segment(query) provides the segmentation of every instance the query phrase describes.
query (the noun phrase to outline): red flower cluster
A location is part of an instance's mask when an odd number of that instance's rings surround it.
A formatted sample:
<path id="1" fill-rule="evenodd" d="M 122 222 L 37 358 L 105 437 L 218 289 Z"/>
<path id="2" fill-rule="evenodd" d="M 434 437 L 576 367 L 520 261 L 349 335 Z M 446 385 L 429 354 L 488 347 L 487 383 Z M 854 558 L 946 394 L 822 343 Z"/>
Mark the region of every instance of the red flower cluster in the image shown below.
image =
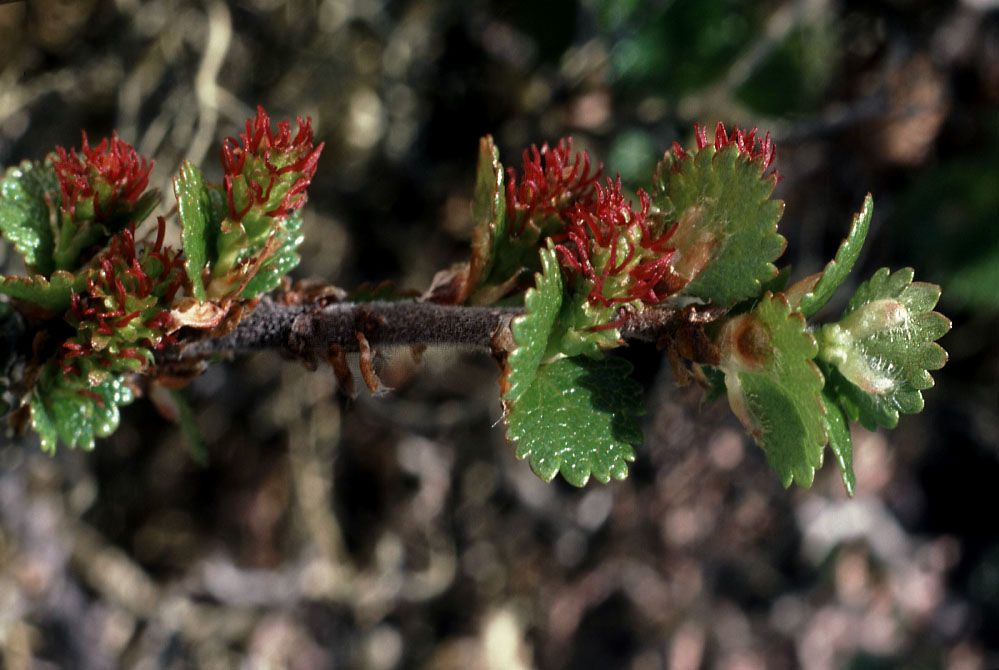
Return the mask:
<path id="1" fill-rule="evenodd" d="M 596 186 L 594 204 L 578 202 L 568 216 L 569 222 L 566 232 L 553 237 L 564 264 L 594 282 L 589 297 L 591 302 L 606 306 L 640 300 L 648 304 L 658 304 L 670 294 L 664 285 L 674 250 L 667 245 L 675 227 L 664 228 L 656 234 L 650 226 L 650 196 L 642 190 L 637 191 L 642 207 L 636 212 L 622 193 L 620 176 L 616 181 L 607 180 L 607 187 Z M 608 279 L 626 273 L 628 279 L 607 294 L 605 289 Z M 607 257 L 599 268 L 594 267 L 593 258 L 599 250 L 607 251 Z M 621 244 L 627 245 L 622 258 L 619 248 Z"/>
<path id="2" fill-rule="evenodd" d="M 325 143 L 314 148 L 310 119 L 297 118 L 298 132 L 292 138 L 290 121 L 278 122 L 276 131 L 271 129 L 271 121 L 263 108 L 258 105 L 256 118 L 246 120 L 246 130 L 239 139 L 231 137 L 224 141 L 221 151 L 221 160 L 225 175 L 224 182 L 230 216 L 238 222 L 255 206 L 270 206 L 265 215 L 273 217 L 283 217 L 304 204 L 307 198 L 306 190 L 316 170 L 318 160 Z M 271 202 L 272 196 L 281 196 L 277 203 Z M 246 185 L 241 188 L 236 185 L 243 179 Z"/>
<path id="3" fill-rule="evenodd" d="M 537 214 L 547 216 L 564 216 L 575 203 L 592 204 L 602 169 L 600 164 L 592 175 L 589 156 L 584 152 L 572 155 L 572 138 L 562 138 L 554 148 L 545 143 L 539 150 L 535 144 L 523 152 L 523 174 L 518 184 L 516 171 L 509 167 L 506 199 L 508 219 L 513 222 L 512 235 L 521 235 L 527 222 Z"/>
<path id="4" fill-rule="evenodd" d="M 761 160 L 761 171 L 767 170 L 774 160 L 776 147 L 770 138 L 769 132 L 761 139 L 756 136 L 757 128 L 746 131 L 735 127 L 732 133 L 728 134 L 723 123 L 719 122 L 716 127 L 713 145 L 716 151 L 720 151 L 727 146 L 733 144 L 737 147 L 739 153 L 748 155 L 750 161 Z M 704 149 L 708 145 L 707 128 L 695 124 L 695 137 L 698 150 Z M 689 154 L 678 143 L 674 143 L 672 149 L 675 156 L 681 160 L 689 158 Z M 675 172 L 680 170 L 679 160 L 672 165 Z"/>
<path id="5" fill-rule="evenodd" d="M 134 204 L 147 188 L 149 175 L 154 163 L 139 155 L 132 146 L 122 140 L 114 133 L 110 139 L 105 138 L 95 147 L 89 147 L 87 135 L 83 131 L 81 151 L 68 151 L 61 146 L 57 147 L 53 163 L 62 194 L 62 210 L 71 217 L 76 217 L 78 204 L 92 203 L 94 219 L 102 220 L 112 213 L 118 203 L 123 202 L 130 206 Z"/>
<path id="6" fill-rule="evenodd" d="M 68 341 L 63 344 L 64 350 L 60 364 L 65 374 L 79 374 L 79 368 L 70 361 L 75 358 L 94 355 L 98 366 L 108 369 L 113 366 L 113 359 L 105 354 L 106 345 L 97 350 L 84 332 L 88 330 L 111 339 L 137 319 L 142 319 L 141 325 L 153 331 L 161 331 L 170 322 L 170 312 L 158 306 L 171 303 L 183 280 L 183 260 L 179 252 L 164 244 L 166 223 L 163 217 L 158 217 L 157 235 L 154 243 L 144 249 L 141 261 L 136 254 L 133 223 L 113 237 L 108 251 L 100 261 L 100 270 L 88 280 L 87 293 L 74 293 L 71 297 L 71 309 L 78 331 L 84 333 L 83 341 Z M 161 348 L 171 341 L 171 337 L 156 338 L 156 342 L 150 342 L 145 330 L 125 339 L 124 343 Z M 123 345 L 114 356 L 121 358 L 131 358 L 146 363 L 146 357 L 135 347 Z M 107 299 L 110 295 L 116 304 L 114 309 L 107 309 Z M 97 324 L 89 329 L 79 326 L 88 321 Z"/>

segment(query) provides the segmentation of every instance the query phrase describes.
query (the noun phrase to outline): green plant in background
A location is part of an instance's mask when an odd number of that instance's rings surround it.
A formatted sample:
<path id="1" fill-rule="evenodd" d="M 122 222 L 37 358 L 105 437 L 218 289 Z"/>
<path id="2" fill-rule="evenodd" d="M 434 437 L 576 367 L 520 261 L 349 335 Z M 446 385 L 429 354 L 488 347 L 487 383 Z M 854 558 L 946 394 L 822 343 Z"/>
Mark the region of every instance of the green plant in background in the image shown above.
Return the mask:
<path id="1" fill-rule="evenodd" d="M 710 0 L 664 3 L 645 0 L 587 0 L 601 44 L 607 51 L 607 80 L 620 116 L 608 156 L 627 184 L 641 185 L 656 161 L 656 125 L 672 118 L 699 118 L 723 110 L 730 115 L 777 119 L 821 115 L 822 103 L 845 52 L 843 28 L 823 9 L 801 3 L 776 7 L 746 0 Z M 555 38 L 546 29 L 520 24 L 541 45 Z M 552 8 L 544 27 L 557 20 Z M 634 117 L 624 111 L 636 110 Z"/>
<path id="2" fill-rule="evenodd" d="M 900 242 L 913 253 L 929 260 L 931 276 L 944 284 L 951 302 L 963 307 L 985 313 L 999 311 L 999 228 L 995 224 L 996 213 L 999 209 L 999 189 L 994 188 L 999 181 L 999 113 L 994 113 L 986 119 L 984 140 L 974 155 L 946 162 L 931 168 L 902 193 L 896 213 L 896 227 L 911 226 L 915 223 L 932 227 L 933 235 L 900 235 Z"/>
<path id="3" fill-rule="evenodd" d="M 439 273 L 427 293 L 415 300 L 312 284 L 290 286 L 283 278 L 298 262 L 302 206 L 323 145 L 314 146 L 309 121 L 276 124 L 260 108 L 239 139 L 222 145 L 223 184 L 208 184 L 197 167 L 185 162 L 174 182 L 182 249 L 164 244 L 167 222 L 162 216 L 145 236 L 135 232 L 159 200 L 146 190 L 150 165 L 117 137 L 83 149 L 10 169 L 0 188 L 0 229 L 25 259 L 29 276 L 2 278 L 0 290 L 13 300 L 5 318 L 21 318 L 34 338 L 20 374 L 9 374 L 11 392 L 22 403 L 13 418 L 28 412 L 46 450 L 61 442 L 88 447 L 118 426 L 118 407 L 131 401 L 143 381 L 177 384 L 200 372 L 200 360 L 220 352 L 274 347 L 310 363 L 326 359 L 347 393 L 353 388 L 346 353 L 358 352 L 363 380 L 373 392 L 381 388 L 372 361 L 373 344 L 467 343 L 489 350 L 501 364 L 500 386 L 508 437 L 539 476 L 548 482 L 558 473 L 574 485 L 623 477 L 641 439 L 642 392 L 626 360 L 609 352 L 634 338 L 652 341 L 663 351 L 679 383 L 698 382 L 710 396 L 726 394 L 733 411 L 763 450 L 784 485 L 809 486 L 829 444 L 849 493 L 855 487 L 848 420 L 893 428 L 900 413 L 920 412 L 931 371 L 944 365 L 947 354 L 935 343 L 951 326 L 934 308 L 940 289 L 913 280 L 913 270 L 880 271 L 859 287 L 838 321 L 821 325 L 808 322 L 848 277 L 864 243 L 874 206 L 869 195 L 836 256 L 823 271 L 787 286 L 788 272 L 775 266 L 786 245 L 777 228 L 784 204 L 770 197 L 779 178 L 772 166 L 775 149 L 769 137 L 718 125 L 712 142 L 700 127 L 691 150 L 675 145 L 658 164 L 647 191 L 639 188 L 634 198 L 567 140 L 524 151 L 521 169 L 504 168 L 490 137 L 481 141 L 473 209 L 476 228 L 470 260 Z"/>

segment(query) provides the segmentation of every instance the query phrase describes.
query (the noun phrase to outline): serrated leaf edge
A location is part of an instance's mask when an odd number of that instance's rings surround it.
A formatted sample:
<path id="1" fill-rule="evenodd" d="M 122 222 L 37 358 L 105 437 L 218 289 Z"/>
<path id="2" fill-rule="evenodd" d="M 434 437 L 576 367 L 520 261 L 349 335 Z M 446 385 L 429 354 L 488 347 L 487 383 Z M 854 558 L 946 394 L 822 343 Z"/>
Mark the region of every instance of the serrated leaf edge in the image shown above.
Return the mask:
<path id="1" fill-rule="evenodd" d="M 516 347 L 508 356 L 505 364 L 503 400 L 507 403 L 513 403 L 528 390 L 544 358 L 550 336 L 555 327 L 562 305 L 564 290 L 560 267 L 554 250 L 549 243 L 549 248 L 539 250 L 543 270 L 535 274 L 535 286 L 527 290 L 524 300 L 526 313 L 515 317 L 511 322 L 510 330 Z M 531 336 L 526 332 L 533 324 L 541 326 L 538 330 L 545 331 L 545 335 L 539 339 L 524 341 Z M 542 302 L 546 297 L 556 304 L 541 315 Z"/>
<path id="2" fill-rule="evenodd" d="M 806 318 L 810 318 L 829 301 L 852 270 L 866 240 L 873 214 L 873 196 L 868 192 L 860 210 L 853 215 L 850 228 L 847 235 L 842 241 L 834 257 L 824 268 L 814 286 L 803 295 L 798 302 L 797 308 Z"/>
<path id="3" fill-rule="evenodd" d="M 616 436 L 612 438 L 618 443 L 611 448 L 623 449 L 624 453 L 613 458 L 605 471 L 595 469 L 591 460 L 569 461 L 564 456 L 565 450 L 551 457 L 539 456 L 534 448 L 525 442 L 525 436 L 518 433 L 518 428 L 510 422 L 510 413 L 505 418 L 508 439 L 516 444 L 515 456 L 520 460 L 526 460 L 534 473 L 548 484 L 560 472 L 569 485 L 584 487 L 592 477 L 605 484 L 612 478 L 622 480 L 628 476 L 626 464 L 635 461 L 634 445 L 641 442 L 640 434 L 631 438 Z M 580 356 L 569 358 L 563 358 L 540 366 L 539 372 L 551 365 L 566 365 L 575 360 L 586 360 L 610 364 L 613 359 Z M 624 408 L 622 415 L 625 420 L 635 419 L 645 413 L 644 404 L 632 410 Z M 631 384 L 633 391 L 641 389 L 629 376 L 632 369 L 629 363 L 626 370 L 622 368 L 625 384 Z M 515 405 L 513 411 L 533 412 L 535 408 L 525 408 Z M 626 363 L 624 359 L 615 359 Z M 621 467 L 613 467 L 617 463 Z"/>

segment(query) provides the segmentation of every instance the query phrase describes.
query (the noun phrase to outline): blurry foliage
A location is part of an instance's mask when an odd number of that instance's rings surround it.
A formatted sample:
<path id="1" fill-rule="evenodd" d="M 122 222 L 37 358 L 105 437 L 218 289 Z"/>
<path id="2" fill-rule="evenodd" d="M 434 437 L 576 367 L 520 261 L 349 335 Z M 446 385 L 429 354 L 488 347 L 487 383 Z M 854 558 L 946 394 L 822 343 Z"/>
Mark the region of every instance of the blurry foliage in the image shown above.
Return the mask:
<path id="1" fill-rule="evenodd" d="M 984 138 L 977 151 L 952 158 L 927 169 L 903 191 L 893 222 L 893 229 L 898 239 L 922 259 L 933 280 L 942 284 L 948 302 L 970 310 L 999 310 L 999 113 L 994 112 L 986 121 Z"/>
<path id="2" fill-rule="evenodd" d="M 657 9 L 658 2 L 594 0 L 593 9 L 598 30 L 612 39 L 611 65 L 613 85 L 625 93 L 644 95 L 651 93 L 673 101 L 702 91 L 722 79 L 739 59 L 765 36 L 772 8 L 769 4 L 742 0 L 708 0 L 701 2 L 672 2 L 662 12 Z M 838 46 L 837 29 L 825 15 L 812 22 L 800 21 L 774 45 L 764 53 L 736 92 L 738 100 L 756 112 L 766 114 L 802 113 L 813 109 L 829 81 Z"/>
<path id="3" fill-rule="evenodd" d="M 757 67 L 737 92 L 738 99 L 755 112 L 772 115 L 804 114 L 815 110 L 822 100 L 836 64 L 839 45 L 837 29 L 830 18 L 823 21 L 799 26 L 793 29 L 773 51 Z"/>
<path id="4" fill-rule="evenodd" d="M 673 2 L 663 11 L 654 10 L 649 5 L 661 3 L 635 1 L 595 0 L 594 11 L 597 27 L 615 42 L 611 57 L 612 80 L 625 90 L 646 92 L 650 91 L 676 99 L 701 88 L 717 79 L 759 32 L 766 16 L 765 4 L 749 0 L 706 0 L 702 2 Z"/>
<path id="5" fill-rule="evenodd" d="M 613 165 L 619 170 L 623 183 L 645 188 L 649 186 L 647 176 L 652 173 L 655 167 L 659 150 L 657 139 L 652 134 L 642 129 L 634 128 L 625 130 L 618 134 L 612 142 L 608 156 L 608 164 Z"/>
<path id="6" fill-rule="evenodd" d="M 841 23 L 826 11 L 807 13 L 803 8 L 739 0 L 708 0 L 701 2 L 660 2 L 653 0 L 591 0 L 587 3 L 595 35 L 608 47 L 606 78 L 620 116 L 609 139 L 608 163 L 620 170 L 623 181 L 632 188 L 647 186 L 641 178 L 654 165 L 648 157 L 664 150 L 663 133 L 649 130 L 665 114 L 684 125 L 691 120 L 683 118 L 683 103 L 701 96 L 723 94 L 719 101 L 746 116 L 800 116 L 817 111 L 825 101 L 842 54 Z M 531 25 L 519 26 L 541 41 L 551 37 L 530 30 Z"/>

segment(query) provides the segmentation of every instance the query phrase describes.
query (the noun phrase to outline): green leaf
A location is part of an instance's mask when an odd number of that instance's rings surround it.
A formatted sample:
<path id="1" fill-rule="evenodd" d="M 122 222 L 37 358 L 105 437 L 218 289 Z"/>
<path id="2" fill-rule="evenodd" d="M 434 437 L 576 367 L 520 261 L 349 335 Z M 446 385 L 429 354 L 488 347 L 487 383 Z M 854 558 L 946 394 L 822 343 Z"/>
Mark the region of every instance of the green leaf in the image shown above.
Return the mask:
<path id="1" fill-rule="evenodd" d="M 668 219 L 679 222 L 669 244 L 676 247 L 671 267 L 681 280 L 689 282 L 682 292 L 719 305 L 730 305 L 762 294 L 762 284 L 778 273 L 773 263 L 783 252 L 786 242 L 777 232 L 777 224 L 783 212 L 783 202 L 769 199 L 777 180 L 775 176 L 762 176 L 760 162 L 740 154 L 734 142 L 717 152 L 710 144 L 690 158 L 680 160 L 667 157 L 658 166 L 653 202 Z"/>
<path id="2" fill-rule="evenodd" d="M 578 277 L 573 292 L 568 298 L 563 300 L 563 305 L 544 357 L 545 360 L 583 355 L 597 355 L 603 350 L 617 347 L 623 343 L 619 329 L 615 328 L 594 329 L 595 327 L 608 324 L 618 317 L 618 309 L 624 305 L 601 306 L 592 304 L 588 298 L 592 285 L 590 281 Z"/>
<path id="3" fill-rule="evenodd" d="M 849 233 L 840 246 L 834 259 L 828 263 L 812 288 L 803 293 L 796 308 L 808 319 L 828 302 L 852 270 L 865 242 L 873 212 L 873 199 L 869 193 L 865 199 L 861 210 L 854 214 Z M 795 293 L 793 286 L 789 294 Z M 810 278 L 806 278 L 803 282 L 808 282 Z M 792 297 L 792 306 L 795 301 Z"/>
<path id="4" fill-rule="evenodd" d="M 824 387 L 821 397 L 825 413 L 823 419 L 830 446 L 840 468 L 842 478 L 847 494 L 852 497 L 855 491 L 856 480 L 853 468 L 853 447 L 847 418 L 834 397 Z"/>
<path id="5" fill-rule="evenodd" d="M 632 367 L 625 359 L 607 356 L 596 359 L 582 356 L 562 359 L 540 366 L 533 384 L 507 409 L 508 438 L 518 443 L 516 454 L 519 459 L 529 459 L 532 470 L 545 481 L 550 481 L 559 471 L 570 484 L 583 487 L 591 475 L 606 483 L 610 478 L 623 479 L 627 476 L 627 463 L 635 459 L 633 445 L 643 441 L 637 417 L 644 413 L 641 387 L 629 377 Z"/>
<path id="6" fill-rule="evenodd" d="M 287 218 L 283 224 L 285 239 L 277 251 L 263 261 L 262 266 L 250 280 L 239 296 L 245 299 L 252 299 L 262 294 L 269 292 L 278 286 L 284 276 L 299 264 L 300 260 L 297 249 L 304 240 L 304 236 L 301 231 L 302 225 L 302 219 L 301 210 L 296 210 Z"/>
<path id="7" fill-rule="evenodd" d="M 752 311 L 760 301 L 763 295 L 767 292 L 774 294 L 785 292 L 792 270 L 792 266 L 784 266 L 773 278 L 761 284 L 761 294 L 735 304 L 728 311 L 728 315 L 734 316 Z M 794 304 L 788 293 L 788 299 L 789 303 L 794 309 Z"/>
<path id="8" fill-rule="evenodd" d="M 182 245 L 186 256 L 185 270 L 192 285 L 194 296 L 202 303 L 207 299 L 202 273 L 215 259 L 214 255 L 219 228 L 219 220 L 213 200 L 200 169 L 188 161 L 184 161 L 179 174 L 174 179 L 174 189 L 178 205 L 178 218 L 182 228 Z"/>
<path id="9" fill-rule="evenodd" d="M 897 426 L 899 413 L 918 413 L 923 409 L 922 395 L 907 393 L 897 396 L 892 403 L 885 402 L 879 396 L 865 392 L 845 378 L 834 365 L 820 365 L 826 379 L 826 388 L 830 396 L 837 401 L 845 414 L 850 420 L 859 421 L 866 429 L 874 431 L 879 425 L 889 428 Z"/>
<path id="10" fill-rule="evenodd" d="M 472 209 L 473 223 L 475 227 L 473 235 L 473 279 L 486 280 L 491 273 L 496 257 L 508 235 L 508 224 L 506 218 L 506 204 L 503 167 L 499 160 L 499 153 L 491 136 L 486 135 L 480 141 L 476 180 Z"/>
<path id="11" fill-rule="evenodd" d="M 65 376 L 59 367 L 49 363 L 31 395 L 31 418 L 33 426 L 40 436 L 43 449 L 50 452 L 54 451 L 58 439 L 70 447 L 79 446 L 88 450 L 93 449 L 95 437 L 107 437 L 118 427 L 120 416 L 118 407 L 130 403 L 135 396 L 122 375 L 110 375 L 100 383 L 90 388 L 83 378 Z"/>
<path id="12" fill-rule="evenodd" d="M 7 277 L 0 275 L 0 292 L 21 300 L 33 303 L 50 313 L 54 315 L 61 315 L 70 307 L 72 293 L 85 290 L 89 273 L 82 273 L 77 277 L 67 271 L 54 271 L 49 279 L 39 275 L 28 277 L 15 276 Z"/>
<path id="13" fill-rule="evenodd" d="M 774 294 L 785 291 L 792 271 L 792 266 L 783 266 L 772 279 L 762 283 L 761 288 L 764 293 L 768 291 Z"/>
<path id="14" fill-rule="evenodd" d="M 993 107 L 979 118 L 974 151 L 956 153 L 952 158 L 935 160 L 906 180 L 907 187 L 899 193 L 889 224 L 893 250 L 917 260 L 920 271 L 942 286 L 948 302 L 980 317 L 986 311 L 999 313 L 999 227 L 995 224 L 999 209 L 999 118 Z"/>
<path id="15" fill-rule="evenodd" d="M 785 488 L 794 482 L 803 487 L 811 486 L 816 468 L 822 465 L 823 449 L 827 440 L 820 394 L 824 379 L 813 361 L 817 351 L 816 341 L 806 329 L 803 316 L 792 311 L 784 296 L 765 294 L 752 313 L 735 317 L 727 323 L 721 335 L 722 363 L 730 405 L 748 431 L 765 451 L 768 461 L 777 472 Z"/>
<path id="16" fill-rule="evenodd" d="M 47 276 L 54 270 L 54 238 L 58 217 L 58 208 L 61 198 L 58 180 L 51 164 L 25 161 L 19 166 L 10 168 L 0 184 L 0 229 L 5 237 L 23 257 L 29 270 Z"/>
<path id="17" fill-rule="evenodd" d="M 537 249 L 543 237 L 553 232 L 535 222 L 526 222 L 521 230 L 515 234 L 507 217 L 506 192 L 504 186 L 504 169 L 498 158 L 498 151 L 490 135 L 481 139 L 473 207 L 473 252 L 468 267 L 467 281 L 472 284 L 468 301 L 473 304 L 495 304 L 513 291 L 523 274 L 539 269 Z"/>
<path id="18" fill-rule="evenodd" d="M 836 373 L 830 375 L 830 385 L 848 416 L 873 431 L 878 425 L 891 428 L 897 425 L 899 413 L 917 413 L 923 409 L 922 391 L 933 386 L 933 380 L 928 371 L 941 368 L 947 362 L 947 353 L 935 341 L 949 331 L 951 323 L 945 316 L 933 311 L 940 294 L 940 287 L 931 284 L 913 281 L 913 270 L 907 267 L 892 274 L 883 267 L 858 288 L 839 322 L 823 326 L 820 333 L 820 358 L 834 368 Z"/>
<path id="19" fill-rule="evenodd" d="M 542 272 L 535 274 L 536 287 L 527 290 L 524 300 L 526 313 L 514 318 L 511 323 L 511 329 L 516 347 L 507 358 L 504 399 L 507 403 L 514 402 L 529 389 L 544 358 L 550 337 L 557 321 L 563 300 L 563 286 L 561 272 L 555 252 L 552 248 L 540 250 Z"/>

